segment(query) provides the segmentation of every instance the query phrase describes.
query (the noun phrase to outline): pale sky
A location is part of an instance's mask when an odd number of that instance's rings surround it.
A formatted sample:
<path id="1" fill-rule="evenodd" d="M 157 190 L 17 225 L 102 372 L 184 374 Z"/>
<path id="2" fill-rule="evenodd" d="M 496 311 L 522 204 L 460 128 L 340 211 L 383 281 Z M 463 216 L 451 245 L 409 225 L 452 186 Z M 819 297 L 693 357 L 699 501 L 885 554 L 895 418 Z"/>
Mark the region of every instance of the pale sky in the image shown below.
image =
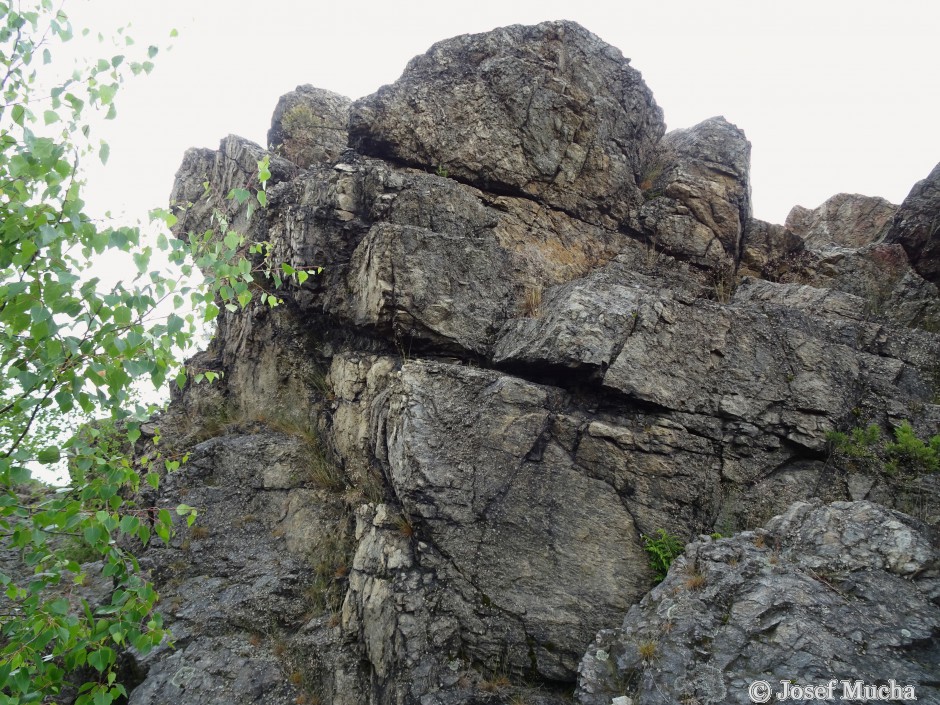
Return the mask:
<path id="1" fill-rule="evenodd" d="M 575 20 L 632 58 L 663 109 L 669 129 L 685 127 L 719 114 L 743 129 L 752 143 L 752 185 L 755 216 L 780 223 L 794 204 L 813 208 L 838 191 L 882 196 L 898 204 L 940 159 L 940 69 L 935 35 L 940 27 L 940 1 L 896 0 L 892 3 L 863 0 L 712 0 L 618 0 L 611 2 L 476 0 L 469 2 L 352 0 L 321 2 L 214 0 L 67 0 L 66 7 L 76 24 L 104 29 L 128 21 L 139 43 L 167 45 L 170 28 L 180 31 L 171 51 L 160 51 L 153 75 L 133 80 L 117 98 L 118 118 L 101 133 L 112 145 L 108 169 L 92 171 L 88 201 L 96 213 L 109 209 L 137 217 L 167 201 L 175 171 L 187 147 L 216 147 L 222 137 L 233 132 L 263 144 L 277 97 L 305 82 L 357 98 L 397 79 L 408 60 L 441 39 L 509 24 L 561 19 Z"/>

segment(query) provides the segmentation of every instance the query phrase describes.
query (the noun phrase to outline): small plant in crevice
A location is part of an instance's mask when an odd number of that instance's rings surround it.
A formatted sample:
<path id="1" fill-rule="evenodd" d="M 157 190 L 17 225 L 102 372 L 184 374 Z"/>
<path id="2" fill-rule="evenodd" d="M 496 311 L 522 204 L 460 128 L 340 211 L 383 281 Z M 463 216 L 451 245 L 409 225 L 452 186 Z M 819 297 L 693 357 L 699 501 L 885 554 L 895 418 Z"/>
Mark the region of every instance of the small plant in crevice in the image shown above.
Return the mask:
<path id="1" fill-rule="evenodd" d="M 361 472 L 361 477 L 353 478 L 352 486 L 348 488 L 344 496 L 346 503 L 352 505 L 358 505 L 364 501 L 373 504 L 379 504 L 385 501 L 385 490 L 381 470 L 371 468 Z"/>
<path id="2" fill-rule="evenodd" d="M 709 272 L 708 281 L 712 289 L 711 295 L 708 297 L 721 304 L 729 304 L 740 283 L 741 278 L 733 264 L 727 263 L 715 267 Z"/>
<path id="3" fill-rule="evenodd" d="M 877 425 L 872 424 L 865 428 L 855 427 L 847 432 L 831 431 L 826 434 L 826 438 L 830 443 L 834 451 L 850 458 L 875 458 L 874 449 L 881 437 L 881 430 Z"/>
<path id="4" fill-rule="evenodd" d="M 329 459 L 318 442 L 314 445 L 309 443 L 307 479 L 312 484 L 318 488 L 333 492 L 341 492 L 347 488 L 344 474 L 341 468 Z"/>
<path id="5" fill-rule="evenodd" d="M 657 243 L 655 237 L 651 237 L 647 240 L 644 261 L 644 263 L 647 268 L 655 268 L 658 264 L 661 257 L 664 251 L 664 248 L 657 249 Z"/>
<path id="6" fill-rule="evenodd" d="M 497 693 L 506 689 L 512 686 L 512 682 L 507 674 L 496 674 L 481 683 L 479 687 L 485 692 L 493 693 Z"/>
<path id="7" fill-rule="evenodd" d="M 645 170 L 639 177 L 637 181 L 637 185 L 642 192 L 645 200 L 650 200 L 663 194 L 660 189 L 653 191 L 653 187 L 663 174 L 666 167 L 665 158 L 661 157 L 651 161 L 647 166 Z"/>
<path id="8" fill-rule="evenodd" d="M 335 400 L 335 393 L 328 379 L 328 372 L 323 369 L 317 361 L 312 361 L 302 377 L 303 383 L 325 399 L 329 401 Z"/>
<path id="9" fill-rule="evenodd" d="M 697 591 L 703 589 L 707 582 L 705 576 L 699 571 L 695 570 L 688 575 L 685 580 L 685 585 L 688 590 L 693 591 Z"/>
<path id="10" fill-rule="evenodd" d="M 894 440 L 883 439 L 879 426 L 872 424 L 865 428 L 857 427 L 846 432 L 830 431 L 826 436 L 834 456 L 840 457 L 845 464 L 855 470 L 879 470 L 890 476 L 904 475 L 915 476 L 940 471 L 940 434 L 934 435 L 925 441 L 918 437 L 909 421 L 903 421 L 893 430 Z"/>
<path id="11" fill-rule="evenodd" d="M 342 468 L 330 458 L 322 443 L 316 430 L 307 419 L 299 419 L 294 416 L 282 413 L 275 415 L 258 413 L 244 419 L 247 421 L 260 423 L 274 431 L 296 438 L 302 442 L 306 453 L 307 467 L 305 480 L 314 487 L 337 493 L 347 489 L 347 482 Z"/>
<path id="12" fill-rule="evenodd" d="M 531 318 L 537 318 L 540 316 L 543 297 L 543 289 L 541 285 L 535 285 L 526 287 L 523 293 L 523 300 L 521 306 L 521 312 L 524 317 Z"/>
<path id="13" fill-rule="evenodd" d="M 664 580 L 673 561 L 684 552 L 684 543 L 677 537 L 671 534 L 666 530 L 661 528 L 656 531 L 654 536 L 643 535 L 642 538 L 645 550 L 649 557 L 649 564 L 654 573 L 654 582 L 658 584 Z"/>
<path id="14" fill-rule="evenodd" d="M 312 567 L 313 578 L 305 590 L 305 596 L 310 606 L 312 617 L 319 616 L 326 612 L 336 613 L 340 611 L 345 594 L 355 546 L 352 535 L 351 518 L 348 514 L 342 514 L 328 532 L 324 533 L 312 547 L 308 556 L 308 560 Z"/>
<path id="15" fill-rule="evenodd" d="M 918 438 L 910 421 L 902 421 L 892 432 L 893 437 L 883 436 L 878 427 L 872 424 L 865 428 L 857 427 L 844 432 L 834 431 L 827 434 L 831 452 L 829 462 L 842 469 L 871 476 L 879 476 L 894 495 L 891 506 L 928 523 L 935 523 L 940 517 L 932 500 L 932 493 L 924 484 L 925 476 L 940 471 L 940 433 L 925 439 Z"/>
<path id="16" fill-rule="evenodd" d="M 654 660 L 658 652 L 658 643 L 654 640 L 644 640 L 638 644 L 637 651 L 640 658 L 643 662 L 648 664 Z"/>
<path id="17" fill-rule="evenodd" d="M 396 527 L 401 536 L 409 539 L 413 537 L 415 532 L 413 524 L 407 516 L 403 514 L 398 517 L 396 521 Z"/>
<path id="18" fill-rule="evenodd" d="M 895 441 L 886 444 L 885 448 L 888 458 L 886 465 L 886 470 L 898 471 L 905 468 L 917 474 L 937 472 L 940 468 L 940 434 L 934 435 L 926 442 L 917 437 L 909 421 L 904 421 L 894 431 Z"/>

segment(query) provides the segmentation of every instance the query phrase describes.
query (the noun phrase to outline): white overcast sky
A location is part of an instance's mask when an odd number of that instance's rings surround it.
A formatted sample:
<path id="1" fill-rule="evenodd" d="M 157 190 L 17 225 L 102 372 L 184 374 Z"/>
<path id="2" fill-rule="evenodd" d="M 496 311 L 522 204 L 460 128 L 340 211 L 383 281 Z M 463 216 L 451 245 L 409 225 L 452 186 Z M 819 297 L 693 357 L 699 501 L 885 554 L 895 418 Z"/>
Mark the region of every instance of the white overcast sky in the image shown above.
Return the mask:
<path id="1" fill-rule="evenodd" d="M 167 201 L 175 171 L 187 147 L 216 147 L 222 137 L 233 132 L 263 144 L 277 97 L 305 82 L 357 98 L 397 79 L 409 59 L 440 39 L 510 24 L 565 19 L 575 20 L 621 50 L 643 74 L 664 112 L 668 128 L 686 127 L 720 114 L 743 129 L 752 143 L 752 185 L 755 216 L 782 223 L 793 204 L 814 207 L 838 191 L 882 196 L 898 204 L 940 159 L 940 58 L 937 35 L 940 30 L 940 2 L 933 0 L 785 0 L 616 0 L 608 2 L 473 0 L 468 2 L 333 0 L 329 2 L 278 0 L 67 0 L 66 8 L 76 24 L 104 30 L 129 21 L 137 42 L 167 45 L 170 28 L 180 32 L 170 51 L 160 51 L 153 75 L 133 81 L 118 97 L 118 117 L 101 132 L 112 146 L 108 168 L 91 172 L 88 199 L 93 211 L 112 210 L 136 218 Z"/>

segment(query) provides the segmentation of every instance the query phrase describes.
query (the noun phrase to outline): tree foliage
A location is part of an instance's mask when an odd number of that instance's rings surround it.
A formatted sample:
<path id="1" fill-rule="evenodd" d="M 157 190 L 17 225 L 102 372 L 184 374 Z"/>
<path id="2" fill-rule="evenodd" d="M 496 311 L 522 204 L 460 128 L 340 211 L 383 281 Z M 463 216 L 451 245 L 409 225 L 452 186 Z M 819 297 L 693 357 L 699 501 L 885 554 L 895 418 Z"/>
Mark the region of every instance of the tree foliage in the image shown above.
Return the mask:
<path id="1" fill-rule="evenodd" d="M 117 652 L 130 646 L 144 655 L 168 637 L 156 607 L 158 597 L 128 547 L 169 540 L 174 518 L 169 510 L 139 506 L 132 500 L 143 481 L 157 488 L 162 473 L 175 469 L 185 458 L 162 457 L 158 449 L 139 458 L 130 451 L 141 439 L 141 424 L 152 410 L 137 402 L 141 381 L 160 388 L 169 380 L 187 381 L 181 359 L 202 324 L 215 318 L 221 305 L 234 309 L 250 304 L 258 268 L 238 253 L 246 251 L 245 239 L 218 220 L 219 232 L 193 234 L 185 241 L 161 234 L 152 244 L 139 228 L 102 226 L 86 214 L 79 163 L 85 158 L 108 159 L 108 144 L 95 138 L 89 116 L 97 112 L 113 118 L 118 89 L 129 76 L 150 72 L 157 47 L 138 48 L 122 35 L 123 53 L 87 63 L 66 77 L 51 81 L 54 51 L 74 37 L 71 22 L 47 0 L 13 3 L 0 0 L 0 550 L 14 562 L 0 562 L 0 705 L 41 701 L 55 696 L 75 673 L 88 674 L 76 702 L 105 705 L 126 694 L 117 677 Z M 109 604 L 89 604 L 77 590 L 91 568 L 77 558 L 97 560 L 92 566 L 114 582 Z M 124 253 L 133 278 L 108 287 L 92 274 L 96 260 L 111 253 Z M 54 492 L 31 481 L 30 467 L 68 463 L 70 483 Z M 261 162 L 258 192 L 230 195 L 246 207 L 266 205 L 267 163 Z M 182 504 L 175 512 L 192 524 L 196 510 Z M 150 264 L 157 249 L 170 263 L 170 270 Z M 167 211 L 153 213 L 165 228 L 176 221 Z M 252 244 L 252 255 L 265 254 L 266 245 Z M 284 275 L 307 278 L 307 273 L 284 269 Z M 76 422 L 93 420 L 75 434 Z M 267 293 L 270 306 L 279 301 Z"/>

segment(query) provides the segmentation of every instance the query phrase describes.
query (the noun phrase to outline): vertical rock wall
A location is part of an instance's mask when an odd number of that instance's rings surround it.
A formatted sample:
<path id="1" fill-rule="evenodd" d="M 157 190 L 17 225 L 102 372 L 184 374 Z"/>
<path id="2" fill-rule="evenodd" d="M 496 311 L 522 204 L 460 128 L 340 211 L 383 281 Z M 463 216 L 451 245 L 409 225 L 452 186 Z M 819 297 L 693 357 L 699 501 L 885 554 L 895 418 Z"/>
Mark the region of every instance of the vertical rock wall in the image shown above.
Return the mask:
<path id="1" fill-rule="evenodd" d="M 876 469 L 851 467 L 831 457 L 826 434 L 873 422 L 887 428 L 909 419 L 921 436 L 937 432 L 940 343 L 929 239 L 917 234 L 933 202 L 919 191 L 892 216 L 887 238 L 830 208 L 818 217 L 804 211 L 787 227 L 759 223 L 750 216 L 749 145 L 740 129 L 720 117 L 664 135 L 663 115 L 630 60 L 576 24 L 553 22 L 448 39 L 410 63 L 400 81 L 356 102 L 308 86 L 284 97 L 276 109 L 268 151 L 238 138 L 186 154 L 174 187 L 180 233 L 208 230 L 213 209 L 223 209 L 250 238 L 272 242 L 275 258 L 297 267 L 323 267 L 322 274 L 283 290 L 284 306 L 222 313 L 214 342 L 192 364 L 226 372 L 220 384 L 185 388 L 160 423 L 178 448 L 194 447 L 193 458 L 155 501 L 203 506 L 208 536 L 182 532 L 168 549 L 149 549 L 143 558 L 161 587 L 178 646 L 147 657 L 148 676 L 130 702 L 398 703 L 568 702 L 584 652 L 600 628 L 615 627 L 652 584 L 642 538 L 663 529 L 682 538 L 754 529 L 799 499 L 872 499 L 938 523 L 935 476 L 895 477 Z M 247 218 L 222 197 L 249 182 L 263 155 L 271 156 L 270 206 Z M 867 301 L 858 271 L 877 281 L 885 256 L 893 263 L 891 283 L 878 302 Z"/>

